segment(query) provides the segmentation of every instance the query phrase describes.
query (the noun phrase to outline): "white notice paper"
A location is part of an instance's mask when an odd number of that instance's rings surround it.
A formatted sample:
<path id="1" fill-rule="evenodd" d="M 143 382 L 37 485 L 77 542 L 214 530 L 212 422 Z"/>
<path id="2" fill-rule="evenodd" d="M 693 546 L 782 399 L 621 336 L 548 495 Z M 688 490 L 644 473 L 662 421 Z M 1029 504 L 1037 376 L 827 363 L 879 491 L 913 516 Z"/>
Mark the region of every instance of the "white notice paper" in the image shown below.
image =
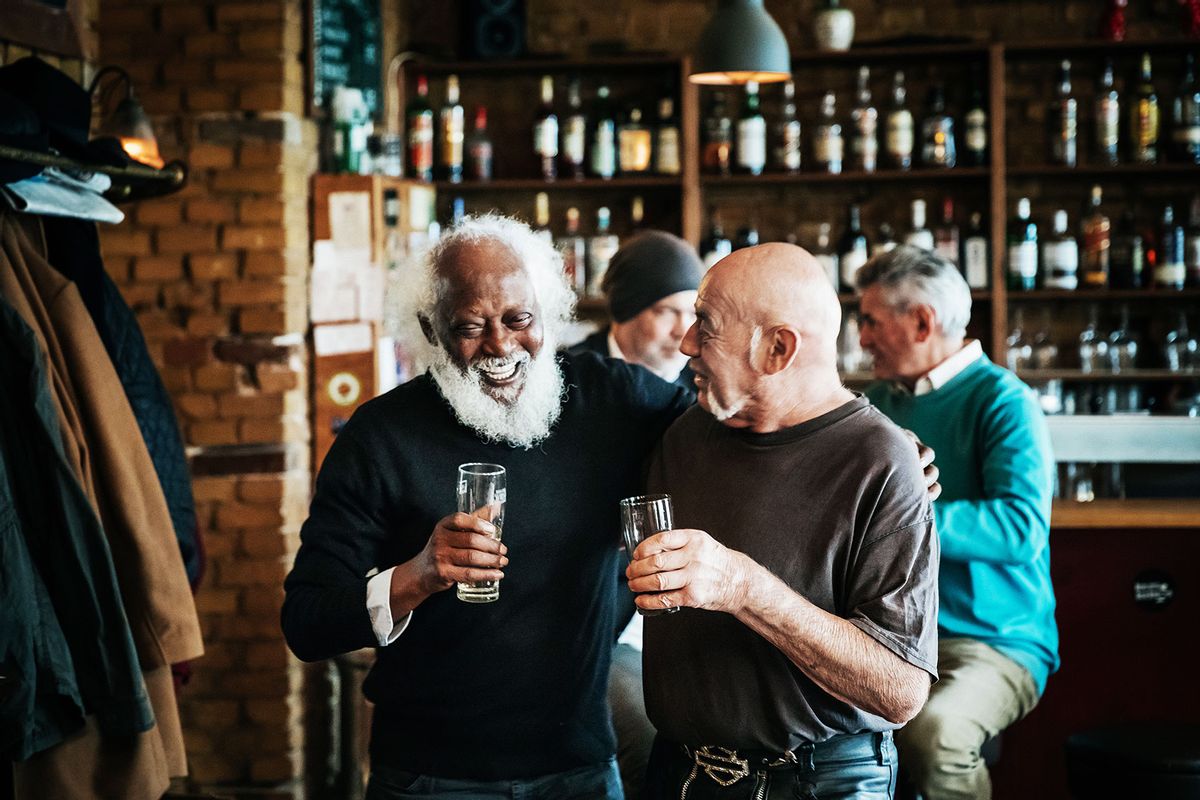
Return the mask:
<path id="1" fill-rule="evenodd" d="M 370 195 L 366 192 L 333 192 L 328 195 L 330 235 L 332 241 L 337 250 L 366 248 L 369 252 L 371 246 L 371 212 Z"/>

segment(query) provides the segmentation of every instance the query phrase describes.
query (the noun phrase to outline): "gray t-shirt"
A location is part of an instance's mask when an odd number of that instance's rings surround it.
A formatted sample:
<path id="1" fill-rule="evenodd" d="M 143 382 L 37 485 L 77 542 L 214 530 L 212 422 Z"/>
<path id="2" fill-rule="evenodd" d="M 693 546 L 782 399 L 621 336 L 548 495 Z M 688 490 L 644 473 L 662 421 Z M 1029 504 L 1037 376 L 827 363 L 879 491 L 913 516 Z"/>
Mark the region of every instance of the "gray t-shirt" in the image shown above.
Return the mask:
<path id="1" fill-rule="evenodd" d="M 915 446 L 862 396 L 801 425 L 764 435 L 726 427 L 695 406 L 670 427 L 651 461 L 647 490 L 673 496 L 675 527 L 702 529 L 726 546 L 750 556 L 819 608 L 850 621 L 882 646 L 936 678 L 938 543 Z M 650 718 L 662 736 L 681 743 L 781 751 L 840 735 L 900 727 L 827 694 L 771 644 L 728 614 L 685 608 L 675 614 L 646 618 L 644 660 L 645 699 Z"/>

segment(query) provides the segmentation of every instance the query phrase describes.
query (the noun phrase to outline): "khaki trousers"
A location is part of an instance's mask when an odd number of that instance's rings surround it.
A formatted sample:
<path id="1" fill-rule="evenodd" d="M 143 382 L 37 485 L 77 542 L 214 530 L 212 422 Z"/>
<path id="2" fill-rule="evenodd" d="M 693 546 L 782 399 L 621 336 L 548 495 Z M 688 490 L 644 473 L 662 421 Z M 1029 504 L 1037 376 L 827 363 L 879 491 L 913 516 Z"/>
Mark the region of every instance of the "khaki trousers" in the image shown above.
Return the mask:
<path id="1" fill-rule="evenodd" d="M 991 781 L 979 750 L 987 740 L 1029 713 L 1039 700 L 1035 683 L 1027 670 L 992 647 L 972 639 L 952 638 L 939 641 L 938 682 L 933 685 L 926 705 L 918 715 L 896 734 L 901 766 L 909 781 L 925 800 L 985 800 L 992 797 Z"/>

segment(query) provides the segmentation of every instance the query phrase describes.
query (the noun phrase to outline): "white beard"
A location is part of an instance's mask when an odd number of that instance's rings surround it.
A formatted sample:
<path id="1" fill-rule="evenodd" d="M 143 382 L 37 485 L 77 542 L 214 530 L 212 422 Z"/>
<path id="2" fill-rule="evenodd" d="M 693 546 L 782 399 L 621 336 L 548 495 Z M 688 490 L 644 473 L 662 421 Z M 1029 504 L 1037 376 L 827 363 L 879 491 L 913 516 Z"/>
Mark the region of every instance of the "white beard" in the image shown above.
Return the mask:
<path id="1" fill-rule="evenodd" d="M 429 368 L 435 384 L 462 424 L 472 429 L 487 441 L 500 442 L 527 450 L 549 436 L 561 413 L 564 382 L 556 361 L 553 347 L 545 343 L 536 358 L 514 356 L 504 359 L 482 359 L 488 369 L 498 373 L 515 362 L 525 361 L 525 380 L 515 401 L 511 404 L 503 402 L 486 393 L 478 364 L 473 364 L 464 371 L 454 364 L 444 350 L 439 350 Z"/>
<path id="2" fill-rule="evenodd" d="M 728 407 L 722 405 L 716 400 L 715 395 L 712 391 L 707 391 L 706 398 L 711 413 L 717 421 L 723 422 L 734 417 L 743 410 L 747 398 L 743 397 L 737 399 Z"/>

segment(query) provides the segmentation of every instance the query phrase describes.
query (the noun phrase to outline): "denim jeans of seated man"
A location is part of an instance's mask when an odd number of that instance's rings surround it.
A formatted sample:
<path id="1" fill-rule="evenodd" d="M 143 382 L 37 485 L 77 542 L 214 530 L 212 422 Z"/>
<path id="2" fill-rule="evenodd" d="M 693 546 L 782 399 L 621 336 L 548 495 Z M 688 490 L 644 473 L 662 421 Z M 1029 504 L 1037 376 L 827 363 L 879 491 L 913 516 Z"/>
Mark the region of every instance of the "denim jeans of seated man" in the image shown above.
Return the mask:
<path id="1" fill-rule="evenodd" d="M 525 780 L 511 781 L 480 781 L 445 778 L 415 774 L 381 765 L 373 767 L 365 800 L 624 800 L 618 768 L 615 757 L 601 764 Z"/>
<path id="2" fill-rule="evenodd" d="M 657 738 L 649 763 L 646 800 L 892 800 L 895 791 L 897 770 L 897 755 L 891 732 L 882 734 L 863 734 L 836 738 L 831 746 L 814 748 L 811 761 L 793 766 L 757 769 L 750 765 L 747 775 L 724 787 L 698 767 L 693 759 L 685 755 L 680 746 Z M 718 773 L 727 781 L 731 775 Z"/>

